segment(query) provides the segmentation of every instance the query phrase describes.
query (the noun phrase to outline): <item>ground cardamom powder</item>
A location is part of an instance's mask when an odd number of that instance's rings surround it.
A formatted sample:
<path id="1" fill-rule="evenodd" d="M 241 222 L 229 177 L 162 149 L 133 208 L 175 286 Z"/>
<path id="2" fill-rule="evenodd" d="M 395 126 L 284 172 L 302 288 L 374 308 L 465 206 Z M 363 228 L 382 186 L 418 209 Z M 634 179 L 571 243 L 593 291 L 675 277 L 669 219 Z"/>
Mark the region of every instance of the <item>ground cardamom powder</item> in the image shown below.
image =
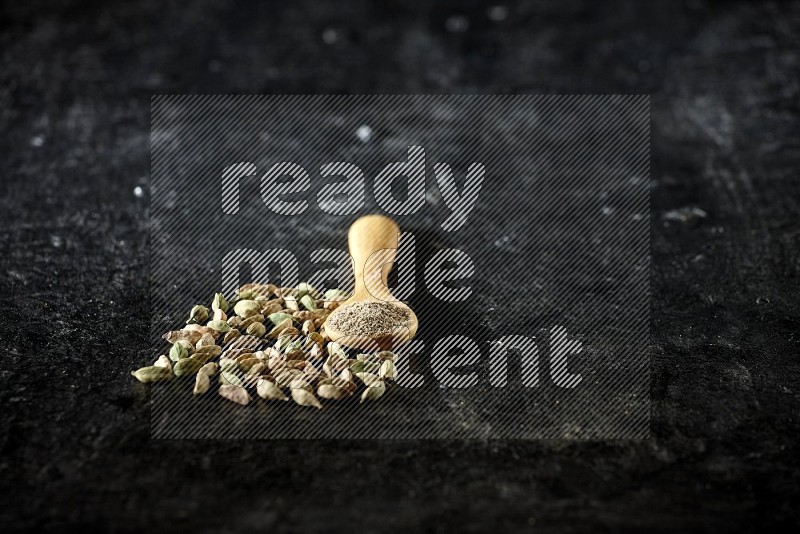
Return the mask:
<path id="1" fill-rule="evenodd" d="M 386 302 L 365 302 L 346 306 L 330 317 L 329 322 L 330 326 L 340 332 L 355 336 L 376 337 L 393 334 L 396 329 L 408 326 L 409 314 L 408 309 Z"/>

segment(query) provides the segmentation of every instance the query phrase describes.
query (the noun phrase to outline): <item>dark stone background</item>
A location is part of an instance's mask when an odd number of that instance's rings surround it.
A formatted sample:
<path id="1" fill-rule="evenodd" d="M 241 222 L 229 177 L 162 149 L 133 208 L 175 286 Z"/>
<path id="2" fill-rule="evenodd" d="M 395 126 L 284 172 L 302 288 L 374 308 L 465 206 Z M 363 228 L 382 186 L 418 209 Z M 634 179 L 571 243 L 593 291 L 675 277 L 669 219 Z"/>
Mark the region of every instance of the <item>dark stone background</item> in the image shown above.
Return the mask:
<path id="1" fill-rule="evenodd" d="M 492 21 L 483 2 L 357 2 L 231 3 L 3 2 L 0 87 L 0 257 L 3 349 L 0 359 L 0 524 L 4 530 L 94 530 L 322 531 L 488 531 L 755 530 L 796 524 L 800 462 L 798 454 L 800 203 L 798 104 L 800 100 L 800 7 L 797 3 L 563 2 L 496 2 L 508 8 L 506 20 Z M 131 383 L 128 372 L 144 361 L 149 326 L 148 251 L 149 98 L 154 93 L 648 93 L 652 94 L 652 440 L 645 442 L 362 442 L 150 441 L 147 389 Z"/>

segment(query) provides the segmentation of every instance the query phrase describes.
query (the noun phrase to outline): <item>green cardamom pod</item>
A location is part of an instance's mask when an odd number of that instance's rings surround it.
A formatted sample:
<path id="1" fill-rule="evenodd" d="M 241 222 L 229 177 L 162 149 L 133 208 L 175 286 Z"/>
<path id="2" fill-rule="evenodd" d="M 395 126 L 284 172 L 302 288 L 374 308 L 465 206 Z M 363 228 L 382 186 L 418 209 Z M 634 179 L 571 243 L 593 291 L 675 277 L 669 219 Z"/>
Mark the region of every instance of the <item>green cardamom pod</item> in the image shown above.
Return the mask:
<path id="1" fill-rule="evenodd" d="M 336 400 L 344 398 L 349 396 L 349 392 L 345 389 L 332 384 L 323 384 L 318 386 L 317 393 L 321 398 Z"/>
<path id="2" fill-rule="evenodd" d="M 276 400 L 287 401 L 289 400 L 277 385 L 271 381 L 262 378 L 258 380 L 256 388 L 257 390 L 257 394 L 262 398 L 266 400 Z"/>
<path id="3" fill-rule="evenodd" d="M 220 375 L 220 383 L 223 384 L 239 387 L 242 387 L 242 382 L 240 378 L 235 374 L 231 372 L 227 371 L 223 371 Z"/>
<path id="4" fill-rule="evenodd" d="M 327 346 L 327 350 L 329 355 L 335 359 L 339 358 L 342 359 L 347 359 L 347 356 L 344 350 L 340 344 L 336 342 L 330 342 Z"/>
<path id="5" fill-rule="evenodd" d="M 360 401 L 362 403 L 367 400 L 376 400 L 382 396 L 386 391 L 385 384 L 382 380 L 378 380 L 371 383 L 363 393 L 362 393 Z"/>
<path id="6" fill-rule="evenodd" d="M 212 362 L 204 364 L 198 372 L 199 373 L 207 374 L 210 378 L 214 376 L 220 371 L 220 367 L 217 363 Z"/>
<path id="7" fill-rule="evenodd" d="M 359 372 L 354 374 L 367 386 L 370 387 L 374 383 L 380 381 L 380 378 L 376 375 L 371 373 L 365 372 Z"/>
<path id="8" fill-rule="evenodd" d="M 155 366 L 149 366 L 138 369 L 137 371 L 131 372 L 131 375 L 141 382 L 146 383 L 167 380 L 172 378 L 173 374 L 171 370 L 165 367 Z"/>
<path id="9" fill-rule="evenodd" d="M 341 301 L 345 300 L 350 297 L 348 293 L 340 289 L 331 289 L 325 292 L 324 297 L 325 301 L 332 302 Z"/>
<path id="10" fill-rule="evenodd" d="M 222 348 L 217 345 L 208 345 L 202 347 L 198 349 L 193 353 L 191 357 L 197 356 L 199 355 L 206 359 L 206 361 L 220 356 L 222 352 Z"/>
<path id="11" fill-rule="evenodd" d="M 193 395 L 201 395 L 206 393 L 210 387 L 210 379 L 208 374 L 202 372 L 198 372 L 196 376 L 195 385 L 193 391 Z"/>
<path id="12" fill-rule="evenodd" d="M 318 299 L 320 296 L 319 292 L 312 286 L 307 283 L 300 283 L 297 288 L 297 296 L 301 297 L 304 295 L 309 295 L 315 299 Z"/>
<path id="13" fill-rule="evenodd" d="M 180 377 L 186 375 L 193 375 L 206 363 L 200 359 L 196 359 L 193 357 L 189 358 L 181 359 L 175 365 L 173 369 L 175 376 Z"/>
<path id="14" fill-rule="evenodd" d="M 206 346 L 211 346 L 215 345 L 216 341 L 215 340 L 215 336 L 210 333 L 206 332 L 201 337 L 197 342 L 194 349 L 198 350 Z"/>
<path id="15" fill-rule="evenodd" d="M 249 325 L 246 330 L 247 334 L 255 337 L 259 338 L 263 337 L 266 333 L 266 328 L 263 323 L 257 322 Z"/>
<path id="16" fill-rule="evenodd" d="M 251 398 L 245 389 L 239 386 L 227 384 L 222 384 L 219 388 L 219 393 L 223 398 L 244 406 L 250 403 Z"/>
<path id="17" fill-rule="evenodd" d="M 239 300 L 234 306 L 234 313 L 242 318 L 246 318 L 252 315 L 254 315 L 260 312 L 261 306 L 260 302 L 253 300 Z"/>
<path id="18" fill-rule="evenodd" d="M 365 372 L 365 362 L 363 361 L 357 360 L 353 362 L 353 363 L 350 367 L 350 371 L 357 374 Z"/>
<path id="19" fill-rule="evenodd" d="M 169 358 L 165 355 L 161 355 L 152 366 L 169 368 L 171 371 L 172 367 L 172 364 L 170 358 Z"/>
<path id="20" fill-rule="evenodd" d="M 210 321 L 207 326 L 221 333 L 228 333 L 231 329 L 230 325 L 225 321 Z"/>
<path id="21" fill-rule="evenodd" d="M 284 296 L 284 304 L 286 308 L 291 311 L 299 311 L 299 306 L 297 298 L 294 296 L 286 295 L 288 296 Z"/>
<path id="22" fill-rule="evenodd" d="M 379 378 L 386 380 L 393 380 L 397 377 L 397 372 L 396 367 L 393 361 L 387 359 L 381 364 L 379 372 Z"/>
<path id="23" fill-rule="evenodd" d="M 317 309 L 316 301 L 311 295 L 307 294 L 300 297 L 300 303 L 302 307 L 309 311 Z"/>
<path id="24" fill-rule="evenodd" d="M 233 328 L 228 332 L 227 332 L 223 338 L 223 343 L 225 344 L 229 343 L 238 337 L 242 335 L 240 331 L 240 330 Z"/>
<path id="25" fill-rule="evenodd" d="M 215 311 L 220 310 L 223 312 L 227 312 L 229 308 L 229 304 L 222 293 L 216 293 L 213 300 L 212 305 L 212 310 Z"/>
<path id="26" fill-rule="evenodd" d="M 181 359 L 188 358 L 189 354 L 187 348 L 181 343 L 174 343 L 169 352 L 169 357 L 172 361 L 176 362 Z"/>
<path id="27" fill-rule="evenodd" d="M 276 312 L 278 313 L 273 313 L 268 316 L 269 321 L 273 323 L 273 325 L 278 325 L 287 320 L 293 321 L 292 315 L 286 313 L 280 312 Z"/>
<path id="28" fill-rule="evenodd" d="M 202 305 L 195 305 L 191 310 L 189 319 L 186 324 L 196 324 L 204 322 L 208 319 L 209 315 L 209 309 Z"/>
<path id="29" fill-rule="evenodd" d="M 298 405 L 305 406 L 309 406 L 314 407 L 318 409 L 322 409 L 322 406 L 318 399 L 310 392 L 305 389 L 300 388 L 296 388 L 291 390 L 291 394 L 292 398 Z"/>

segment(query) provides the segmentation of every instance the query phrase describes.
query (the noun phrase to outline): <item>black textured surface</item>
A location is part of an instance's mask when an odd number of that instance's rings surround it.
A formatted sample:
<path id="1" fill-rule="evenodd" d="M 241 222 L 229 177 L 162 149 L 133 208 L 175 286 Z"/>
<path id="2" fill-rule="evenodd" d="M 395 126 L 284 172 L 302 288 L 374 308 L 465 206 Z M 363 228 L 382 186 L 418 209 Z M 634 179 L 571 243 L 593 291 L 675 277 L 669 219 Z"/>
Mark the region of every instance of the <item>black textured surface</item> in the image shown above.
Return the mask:
<path id="1" fill-rule="evenodd" d="M 3 355 L 0 359 L 0 522 L 11 529 L 63 530 L 70 526 L 91 530 L 328 531 L 356 527 L 360 530 L 483 531 L 754 530 L 797 523 L 799 351 L 798 266 L 800 262 L 798 105 L 800 94 L 800 11 L 797 3 L 731 4 L 722 10 L 702 2 L 610 4 L 569 2 L 509 4 L 505 21 L 491 21 L 485 4 L 348 3 L 341 5 L 299 2 L 285 8 L 207 2 L 193 5 L 82 3 L 4 3 L 1 45 L 0 228 Z M 149 440 L 148 390 L 131 383 L 128 371 L 148 358 L 147 202 L 149 98 L 151 93 L 606 92 L 652 94 L 652 254 L 652 440 L 643 443 L 497 442 L 177 442 Z M 470 26 L 462 33 L 447 31 L 449 16 L 464 15 Z"/>

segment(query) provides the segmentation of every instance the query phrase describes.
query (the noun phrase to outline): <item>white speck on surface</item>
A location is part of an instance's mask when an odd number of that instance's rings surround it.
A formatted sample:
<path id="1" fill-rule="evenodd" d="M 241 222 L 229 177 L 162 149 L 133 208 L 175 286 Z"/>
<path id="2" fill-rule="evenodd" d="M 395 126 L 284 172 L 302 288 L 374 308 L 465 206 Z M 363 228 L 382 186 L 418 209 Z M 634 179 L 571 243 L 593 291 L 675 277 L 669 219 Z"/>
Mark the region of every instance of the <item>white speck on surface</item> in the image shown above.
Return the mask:
<path id="1" fill-rule="evenodd" d="M 608 206 L 604 206 L 601 210 L 602 214 L 606 216 L 613 214 L 614 210 L 614 209 Z"/>
<path id="2" fill-rule="evenodd" d="M 507 235 L 505 235 L 495 240 L 494 245 L 497 247 L 506 249 L 510 249 L 511 247 L 511 237 Z"/>
<path id="3" fill-rule="evenodd" d="M 490 20 L 497 22 L 502 21 L 506 19 L 508 15 L 508 8 L 503 5 L 496 5 L 489 8 L 487 13 Z"/>
<path id="4" fill-rule="evenodd" d="M 38 135 L 31 138 L 30 143 L 31 145 L 35 147 L 39 147 L 43 146 L 45 140 L 43 136 L 39 135 Z"/>
<path id="5" fill-rule="evenodd" d="M 703 209 L 696 207 L 685 207 L 678 209 L 669 211 L 663 214 L 662 215 L 662 220 L 667 221 L 672 221 L 686 223 L 698 219 L 706 218 L 707 214 Z"/>
<path id="6" fill-rule="evenodd" d="M 447 31 L 454 33 L 460 33 L 464 32 L 468 29 L 469 25 L 469 20 L 465 16 L 461 15 L 453 15 L 448 17 L 445 24 Z"/>
<path id="7" fill-rule="evenodd" d="M 52 246 L 56 248 L 60 248 L 63 244 L 63 240 L 60 236 L 56 235 L 51 235 L 50 238 L 50 242 Z"/>
<path id="8" fill-rule="evenodd" d="M 361 142 L 366 143 L 371 140 L 373 135 L 373 131 L 371 127 L 367 125 L 361 125 L 356 131 L 356 136 Z"/>
<path id="9" fill-rule="evenodd" d="M 336 29 L 332 28 L 326 28 L 322 34 L 322 38 L 323 42 L 329 45 L 335 44 L 339 39 L 339 35 Z"/>
<path id="10" fill-rule="evenodd" d="M 142 187 L 140 186 L 136 186 L 133 191 L 133 193 L 135 197 L 140 198 L 144 196 L 144 191 Z"/>

